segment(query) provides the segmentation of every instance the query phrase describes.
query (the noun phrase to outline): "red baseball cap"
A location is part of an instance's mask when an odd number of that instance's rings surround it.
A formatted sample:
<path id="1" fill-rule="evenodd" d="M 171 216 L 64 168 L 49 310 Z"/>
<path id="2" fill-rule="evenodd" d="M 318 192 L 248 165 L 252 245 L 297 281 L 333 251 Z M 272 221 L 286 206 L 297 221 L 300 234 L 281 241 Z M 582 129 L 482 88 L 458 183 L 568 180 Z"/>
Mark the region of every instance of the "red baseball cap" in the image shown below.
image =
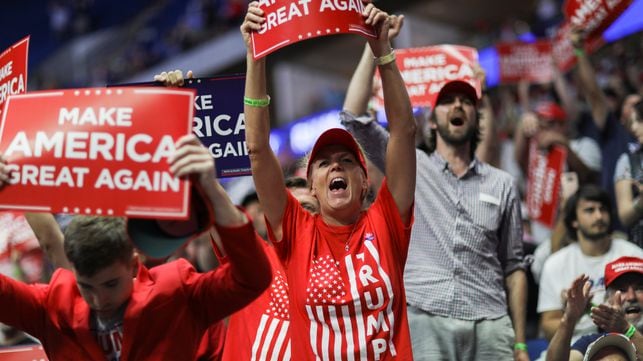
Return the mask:
<path id="1" fill-rule="evenodd" d="M 451 93 L 459 93 L 464 94 L 472 100 L 477 104 L 479 99 L 478 94 L 475 88 L 469 83 L 465 81 L 459 80 L 453 80 L 445 83 L 437 94 L 433 94 L 430 101 L 434 109 L 437 105 L 438 100 L 444 95 Z"/>
<path id="2" fill-rule="evenodd" d="M 564 109 L 560 106 L 554 102 L 547 101 L 549 102 L 543 102 L 538 105 L 535 110 L 536 114 L 545 120 L 550 121 L 554 121 L 563 122 L 567 121 L 567 115 Z"/>
<path id="3" fill-rule="evenodd" d="M 308 178 L 310 175 L 311 166 L 318 154 L 324 147 L 332 145 L 341 145 L 345 147 L 354 154 L 366 176 L 368 176 L 366 162 L 363 152 L 354 138 L 348 131 L 340 128 L 331 128 L 320 135 L 316 141 L 309 156 L 306 172 Z"/>
<path id="4" fill-rule="evenodd" d="M 609 263 L 605 266 L 604 279 L 605 287 L 608 287 L 613 281 L 619 277 L 624 274 L 636 272 L 635 273 L 643 274 L 643 259 L 635 257 L 624 256 L 617 259 Z"/>

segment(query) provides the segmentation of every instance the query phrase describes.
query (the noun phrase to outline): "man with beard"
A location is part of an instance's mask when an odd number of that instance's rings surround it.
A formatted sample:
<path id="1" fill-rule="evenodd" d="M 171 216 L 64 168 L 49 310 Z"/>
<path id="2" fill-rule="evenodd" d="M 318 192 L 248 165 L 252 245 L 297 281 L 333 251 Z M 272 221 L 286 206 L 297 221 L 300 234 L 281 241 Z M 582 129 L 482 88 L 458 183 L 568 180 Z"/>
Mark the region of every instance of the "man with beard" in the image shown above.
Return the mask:
<path id="1" fill-rule="evenodd" d="M 417 172 L 415 195 L 415 223 L 413 227 L 404 277 L 414 360 L 527 360 L 524 329 L 527 298 L 527 284 L 524 270 L 520 208 L 512 176 L 481 161 L 474 154 L 480 135 L 478 105 L 481 101 L 470 83 L 456 80 L 446 83 L 433 98 L 434 109 L 430 121 L 431 135 L 427 137 L 428 151 L 416 150 Z M 382 168 L 388 138 L 386 133 L 377 123 L 360 116 L 366 113 L 374 67 L 372 54 L 366 49 L 351 81 L 341 116 L 342 122 L 355 137 L 375 164 Z"/>
<path id="2" fill-rule="evenodd" d="M 591 318 L 602 333 L 585 334 L 570 347 L 570 342 L 572 338 L 576 324 L 587 311 L 591 303 L 592 295 L 590 291 L 591 285 L 589 277 L 583 274 L 574 279 L 569 289 L 565 291 L 567 301 L 563 317 L 557 330 L 552 339 L 547 351 L 547 361 L 580 361 L 594 342 L 607 333 L 617 333 L 629 338 L 636 348 L 638 359 L 641 359 L 643 348 L 643 318 L 641 312 L 641 306 L 643 302 L 643 259 L 635 257 L 621 257 L 606 265 L 604 275 L 606 291 L 606 302 L 600 305 L 591 307 Z M 600 353 L 604 356 L 618 352 L 618 349 Z"/>
<path id="3" fill-rule="evenodd" d="M 541 327 L 545 334 L 546 338 L 550 340 L 561 324 L 567 298 L 567 289 L 574 279 L 583 274 L 587 275 L 590 284 L 594 302 L 599 302 L 604 299 L 606 282 L 602 272 L 607 264 L 620 257 L 625 256 L 643 257 L 643 250 L 634 244 L 621 239 L 613 239 L 610 233 L 611 225 L 610 221 L 611 205 L 608 193 L 595 185 L 584 185 L 568 201 L 564 209 L 564 222 L 569 236 L 576 241 L 558 251 L 549 257 L 544 265 L 542 273 L 537 310 L 541 316 Z M 572 337 L 574 341 L 582 335 L 598 331 L 590 315 L 584 314 L 576 323 Z"/>

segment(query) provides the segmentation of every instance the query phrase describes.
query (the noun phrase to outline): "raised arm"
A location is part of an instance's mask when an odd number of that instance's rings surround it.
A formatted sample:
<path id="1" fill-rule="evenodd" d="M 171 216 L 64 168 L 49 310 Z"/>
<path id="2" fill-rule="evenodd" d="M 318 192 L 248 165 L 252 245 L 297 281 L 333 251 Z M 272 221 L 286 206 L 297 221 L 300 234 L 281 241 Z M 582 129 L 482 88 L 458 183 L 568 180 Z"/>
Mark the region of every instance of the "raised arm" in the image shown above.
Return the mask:
<path id="1" fill-rule="evenodd" d="M 580 83 L 579 89 L 584 96 L 586 101 L 590 107 L 594 122 L 598 129 L 602 131 L 605 127 L 608 113 L 608 107 L 606 98 L 599 86 L 594 69 L 587 55 L 584 51 L 584 40 L 581 31 L 573 31 L 571 35 L 571 41 L 575 51 L 578 64 L 578 72 Z"/>
<path id="2" fill-rule="evenodd" d="M 367 157 L 381 172 L 385 172 L 385 165 L 386 149 L 388 141 L 388 132 L 376 122 L 373 115 L 368 113 L 368 105 L 373 93 L 373 78 L 375 71 L 375 63 L 372 51 L 367 43 L 359 62 L 351 78 L 344 103 L 341 118 L 342 123 L 363 148 Z M 403 25 L 404 16 L 390 15 L 389 19 L 390 23 L 389 34 L 389 39 L 394 39 L 399 33 Z"/>
<path id="3" fill-rule="evenodd" d="M 579 110 L 577 103 L 573 96 L 570 85 L 558 68 L 554 60 L 552 59 L 551 69 L 552 69 L 553 80 L 552 82 L 555 90 L 560 100 L 562 105 L 566 112 L 568 116 L 568 121 L 571 121 L 574 125 L 577 123 Z"/>
<path id="4" fill-rule="evenodd" d="M 488 163 L 496 167 L 499 167 L 499 142 L 497 141 L 498 137 L 496 135 L 496 121 L 492 105 L 488 95 L 486 93 L 486 74 L 484 70 L 477 62 L 474 66 L 474 70 L 476 77 L 480 82 L 483 91 L 479 109 L 480 115 L 481 139 L 475 151 L 476 157 L 483 162 Z"/>
<path id="5" fill-rule="evenodd" d="M 416 127 L 408 94 L 403 80 L 395 61 L 388 34 L 389 25 L 388 14 L 376 8 L 372 4 L 368 4 L 364 10 L 365 22 L 374 26 L 380 36 L 376 39 L 369 39 L 369 44 L 381 74 L 385 108 L 386 115 L 389 123 L 390 135 L 386 156 L 386 171 L 388 186 L 395 201 L 403 221 L 409 220 L 414 197 L 416 170 L 415 143 L 415 135 Z"/>
<path id="6" fill-rule="evenodd" d="M 35 234 L 41 248 L 49 260 L 55 268 L 64 268 L 69 269 L 70 265 L 64 253 L 63 246 L 63 242 L 64 238 L 59 226 L 52 214 L 40 213 L 25 213 L 25 217 L 30 226 Z M 9 173 L 6 166 L 6 161 L 0 153 L 0 191 L 9 180 Z"/>
<path id="7" fill-rule="evenodd" d="M 48 213 L 25 213 L 25 217 L 37 238 L 41 248 L 49 260 L 55 268 L 60 268 L 71 269 L 71 266 L 65 255 L 63 247 L 64 237 L 59 225 L 52 214 Z"/>
<path id="8" fill-rule="evenodd" d="M 270 129 L 269 109 L 267 105 L 257 105 L 269 100 L 266 87 L 266 62 L 265 57 L 258 60 L 253 60 L 251 42 L 251 32 L 260 30 L 262 25 L 265 21 L 264 12 L 260 9 L 258 1 L 254 1 L 249 4 L 246 16 L 240 29 L 247 47 L 247 66 L 245 92 L 244 108 L 246 132 L 246 142 L 250 158 L 253 177 L 258 197 L 264 211 L 265 216 L 273 231 L 276 239 L 280 240 L 282 235 L 281 228 L 283 215 L 286 207 L 287 195 L 284 185 L 284 176 L 278 159 L 272 150 L 269 143 Z"/>
<path id="9" fill-rule="evenodd" d="M 214 214 L 215 224 L 218 232 L 221 236 L 221 242 L 229 260 L 232 277 L 239 287 L 229 295 L 234 301 L 239 294 L 246 294 L 248 302 L 260 294 L 269 284 L 271 280 L 271 272 L 268 260 L 249 220 L 232 202 L 216 178 L 213 159 L 209 152 L 194 135 L 190 134 L 179 139 L 176 144 L 177 149 L 174 155 L 170 160 L 170 169 L 176 177 L 192 177 L 196 185 L 210 202 Z M 221 299 L 225 298 L 226 294 L 222 292 Z"/>
<path id="10" fill-rule="evenodd" d="M 524 176 L 527 177 L 528 175 L 529 150 L 531 137 L 534 137 L 538 130 L 538 120 L 535 114 L 527 111 L 528 112 L 523 112 L 516 127 L 514 138 L 514 156 Z"/>
<path id="11" fill-rule="evenodd" d="M 344 103 L 343 110 L 357 116 L 365 115 L 368 110 L 368 105 L 373 93 L 373 79 L 375 71 L 375 62 L 370 46 L 366 45 L 363 52 L 357 67 L 354 72 L 351 78 Z M 388 33 L 389 40 L 392 41 L 399 33 L 403 25 L 404 15 L 389 15 L 389 21 L 390 25 Z"/>
<path id="12" fill-rule="evenodd" d="M 29 333 L 35 337 L 42 337 L 46 318 L 46 310 L 44 305 L 46 297 L 47 285 L 28 285 L 21 282 L 0 274 L 0 322 L 5 323 Z M 3 188 L 9 185 L 9 173 L 6 160 L 0 152 L 0 196 Z"/>

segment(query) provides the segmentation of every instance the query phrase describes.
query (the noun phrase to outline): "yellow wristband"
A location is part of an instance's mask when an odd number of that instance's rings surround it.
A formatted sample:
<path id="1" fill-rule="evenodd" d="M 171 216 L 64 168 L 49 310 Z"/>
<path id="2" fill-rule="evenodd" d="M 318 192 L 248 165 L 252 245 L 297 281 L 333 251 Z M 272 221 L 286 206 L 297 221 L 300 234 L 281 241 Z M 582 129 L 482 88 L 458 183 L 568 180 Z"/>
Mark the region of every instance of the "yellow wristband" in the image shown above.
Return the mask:
<path id="1" fill-rule="evenodd" d="M 244 95 L 244 104 L 249 106 L 256 107 L 267 107 L 270 103 L 270 97 L 268 94 L 266 99 L 257 99 L 246 97 Z"/>
<path id="2" fill-rule="evenodd" d="M 514 350 L 516 350 L 527 351 L 528 349 L 526 343 L 520 342 L 518 342 L 514 344 Z"/>
<path id="3" fill-rule="evenodd" d="M 374 58 L 376 65 L 380 66 L 388 64 L 394 61 L 395 61 L 396 57 L 394 50 L 392 49 L 388 54 L 378 57 Z"/>

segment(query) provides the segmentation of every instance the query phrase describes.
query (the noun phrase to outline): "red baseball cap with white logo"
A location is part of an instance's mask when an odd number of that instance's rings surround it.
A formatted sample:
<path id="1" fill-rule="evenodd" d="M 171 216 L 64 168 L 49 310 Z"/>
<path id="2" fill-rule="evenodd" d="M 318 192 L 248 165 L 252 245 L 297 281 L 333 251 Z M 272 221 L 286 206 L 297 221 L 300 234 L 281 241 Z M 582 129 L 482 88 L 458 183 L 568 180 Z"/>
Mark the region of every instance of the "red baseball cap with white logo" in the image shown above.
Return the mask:
<path id="1" fill-rule="evenodd" d="M 604 279 L 605 287 L 607 287 L 616 279 L 624 274 L 631 273 L 636 273 L 643 274 L 643 259 L 635 257 L 624 256 L 617 259 L 611 262 L 606 265 L 605 270 Z"/>

